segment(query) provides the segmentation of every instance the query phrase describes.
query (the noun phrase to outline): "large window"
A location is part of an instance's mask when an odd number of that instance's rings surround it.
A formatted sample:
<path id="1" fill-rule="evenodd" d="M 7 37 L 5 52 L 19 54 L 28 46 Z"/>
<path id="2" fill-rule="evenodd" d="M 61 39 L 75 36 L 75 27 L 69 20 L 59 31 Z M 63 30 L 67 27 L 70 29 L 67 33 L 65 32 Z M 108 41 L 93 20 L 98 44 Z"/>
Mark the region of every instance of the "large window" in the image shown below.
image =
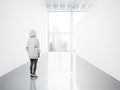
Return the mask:
<path id="1" fill-rule="evenodd" d="M 78 21 L 77 20 L 81 19 L 81 17 L 85 14 L 81 12 L 80 13 L 66 12 L 49 12 L 49 28 L 48 35 L 49 51 L 62 52 L 68 52 L 75 51 L 75 26 Z"/>

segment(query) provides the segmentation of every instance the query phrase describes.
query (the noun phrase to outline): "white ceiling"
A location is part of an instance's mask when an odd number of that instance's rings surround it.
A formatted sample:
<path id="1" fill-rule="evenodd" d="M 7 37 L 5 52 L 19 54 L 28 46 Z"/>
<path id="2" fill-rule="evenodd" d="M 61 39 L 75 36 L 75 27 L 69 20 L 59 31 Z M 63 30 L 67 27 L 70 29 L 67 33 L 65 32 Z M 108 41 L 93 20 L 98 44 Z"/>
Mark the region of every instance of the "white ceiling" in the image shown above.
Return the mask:
<path id="1" fill-rule="evenodd" d="M 92 4 L 94 0 L 46 0 L 48 11 L 87 11 L 88 9 Z"/>

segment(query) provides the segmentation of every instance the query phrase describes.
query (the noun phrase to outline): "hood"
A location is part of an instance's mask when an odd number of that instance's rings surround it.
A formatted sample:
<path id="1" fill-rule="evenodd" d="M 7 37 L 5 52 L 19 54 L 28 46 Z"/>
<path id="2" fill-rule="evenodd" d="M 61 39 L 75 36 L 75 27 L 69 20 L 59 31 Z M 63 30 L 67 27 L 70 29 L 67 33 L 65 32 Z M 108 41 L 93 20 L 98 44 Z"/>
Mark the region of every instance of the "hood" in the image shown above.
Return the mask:
<path id="1" fill-rule="evenodd" d="M 36 33 L 35 30 L 31 30 L 30 35 L 30 37 L 36 37 Z"/>

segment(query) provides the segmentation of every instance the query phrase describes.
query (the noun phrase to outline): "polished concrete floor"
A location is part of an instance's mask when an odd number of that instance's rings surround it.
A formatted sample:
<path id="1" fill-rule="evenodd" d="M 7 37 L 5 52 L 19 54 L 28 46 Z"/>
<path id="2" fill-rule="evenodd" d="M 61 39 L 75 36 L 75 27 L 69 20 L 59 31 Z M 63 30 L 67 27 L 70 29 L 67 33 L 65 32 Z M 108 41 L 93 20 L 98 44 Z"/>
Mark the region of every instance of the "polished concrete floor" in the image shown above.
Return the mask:
<path id="1" fill-rule="evenodd" d="M 113 78 L 104 72 L 98 69 L 84 60 L 78 56 L 70 53 L 51 53 L 53 52 L 46 54 L 42 55 L 38 62 L 37 72 L 38 78 L 36 79 L 31 79 L 29 75 L 29 63 L 26 64 L 12 71 L 1 77 L 0 78 L 0 90 L 120 90 L 120 82 L 117 80 Z"/>

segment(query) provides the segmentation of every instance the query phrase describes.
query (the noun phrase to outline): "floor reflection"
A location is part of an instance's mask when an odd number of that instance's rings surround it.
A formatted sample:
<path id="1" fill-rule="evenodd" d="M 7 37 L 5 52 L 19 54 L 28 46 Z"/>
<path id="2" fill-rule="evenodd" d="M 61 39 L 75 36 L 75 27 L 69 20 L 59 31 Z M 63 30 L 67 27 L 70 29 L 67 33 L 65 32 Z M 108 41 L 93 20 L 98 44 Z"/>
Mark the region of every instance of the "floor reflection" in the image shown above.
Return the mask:
<path id="1" fill-rule="evenodd" d="M 48 90 L 72 90 L 72 69 L 71 64 L 72 66 L 71 61 L 72 63 L 71 54 L 71 53 L 66 52 L 68 53 L 63 52 L 59 53 L 60 52 L 56 53 L 51 53 L 53 52 L 49 53 L 48 58 L 49 58 L 48 61 Z"/>
<path id="2" fill-rule="evenodd" d="M 36 79 L 32 78 L 34 79 L 30 79 L 30 90 L 37 90 L 36 87 Z"/>

